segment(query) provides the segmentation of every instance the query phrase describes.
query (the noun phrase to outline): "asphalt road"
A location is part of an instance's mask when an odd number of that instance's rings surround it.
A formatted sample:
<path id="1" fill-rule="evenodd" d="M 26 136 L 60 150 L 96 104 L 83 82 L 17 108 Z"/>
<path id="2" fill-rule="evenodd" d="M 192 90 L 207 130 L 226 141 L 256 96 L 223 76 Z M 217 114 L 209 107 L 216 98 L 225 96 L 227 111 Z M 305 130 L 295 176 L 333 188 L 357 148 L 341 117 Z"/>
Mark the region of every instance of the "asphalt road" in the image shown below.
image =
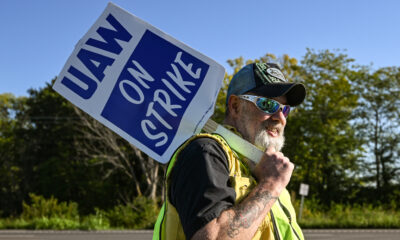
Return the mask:
<path id="1" fill-rule="evenodd" d="M 385 230 L 381 229 L 366 229 L 362 230 L 356 229 L 350 229 L 342 230 L 338 229 L 336 230 L 303 230 L 304 236 L 305 234 L 305 239 L 310 240 L 332 240 L 336 239 L 341 240 L 362 240 L 360 239 L 367 240 L 400 240 L 400 229 L 393 230 L 389 229 Z"/>
<path id="2" fill-rule="evenodd" d="M 0 230 L 0 240 L 133 240 L 151 240 L 152 236 L 152 230 L 127 231 L 39 231 L 17 230 Z M 355 230 L 304 230 L 305 239 L 310 240 L 351 240 L 355 240 L 359 239 L 368 240 L 376 239 L 383 240 L 400 240 L 400 229 L 394 230 L 381 230 L 375 229 L 359 230 L 353 229 Z"/>

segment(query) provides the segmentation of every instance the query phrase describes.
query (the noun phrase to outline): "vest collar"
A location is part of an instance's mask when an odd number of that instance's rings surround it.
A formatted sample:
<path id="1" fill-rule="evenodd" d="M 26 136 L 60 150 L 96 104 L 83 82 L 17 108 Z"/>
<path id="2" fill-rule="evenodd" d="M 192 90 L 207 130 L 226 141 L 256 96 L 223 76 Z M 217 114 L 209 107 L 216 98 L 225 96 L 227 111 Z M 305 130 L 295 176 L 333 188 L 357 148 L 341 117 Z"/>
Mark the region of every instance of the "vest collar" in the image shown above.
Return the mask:
<path id="1" fill-rule="evenodd" d="M 243 165 L 245 167 L 246 171 L 250 171 L 250 168 L 249 164 L 254 164 L 251 161 L 242 155 L 233 151 L 233 153 L 242 161 L 240 161 Z M 223 126 L 237 135 L 241 137 L 243 136 L 238 132 L 236 128 L 230 125 L 226 124 L 223 125 Z"/>

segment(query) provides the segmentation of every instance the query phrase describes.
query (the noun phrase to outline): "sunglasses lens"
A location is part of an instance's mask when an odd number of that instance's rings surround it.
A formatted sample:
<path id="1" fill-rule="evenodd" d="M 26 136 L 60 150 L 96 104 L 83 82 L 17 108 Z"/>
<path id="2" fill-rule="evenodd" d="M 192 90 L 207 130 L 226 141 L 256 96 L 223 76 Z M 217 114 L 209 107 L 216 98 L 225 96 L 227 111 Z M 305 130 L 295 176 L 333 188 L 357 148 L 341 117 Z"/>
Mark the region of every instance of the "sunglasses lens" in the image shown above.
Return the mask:
<path id="1" fill-rule="evenodd" d="M 284 106 L 283 110 L 282 111 L 283 115 L 286 117 L 289 115 L 290 111 L 290 106 Z"/>
<path id="2" fill-rule="evenodd" d="M 263 111 L 269 114 L 273 114 L 277 112 L 280 108 L 280 103 L 274 100 L 262 97 L 261 97 L 256 100 L 256 105 Z M 289 115 L 290 111 L 290 106 L 286 106 L 288 105 L 284 106 L 283 107 L 282 112 L 285 117 L 286 117 Z"/>
<path id="3" fill-rule="evenodd" d="M 278 102 L 274 101 L 274 100 L 261 97 L 262 98 L 258 98 L 256 103 L 259 108 L 263 111 L 269 114 L 273 114 L 274 113 L 278 110 L 280 106 Z"/>

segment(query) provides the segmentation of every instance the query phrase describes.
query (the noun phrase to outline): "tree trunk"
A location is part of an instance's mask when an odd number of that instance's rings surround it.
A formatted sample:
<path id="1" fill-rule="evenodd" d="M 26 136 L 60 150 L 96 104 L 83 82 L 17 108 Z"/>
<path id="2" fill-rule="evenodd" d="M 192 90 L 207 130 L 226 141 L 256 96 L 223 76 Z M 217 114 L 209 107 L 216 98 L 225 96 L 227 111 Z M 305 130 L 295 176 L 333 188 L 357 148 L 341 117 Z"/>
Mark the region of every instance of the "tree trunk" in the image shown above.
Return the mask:
<path id="1" fill-rule="evenodd" d="M 375 119 L 374 138 L 374 153 L 375 157 L 376 173 L 376 187 L 378 194 L 379 192 L 381 187 L 380 178 L 381 180 L 380 165 L 380 157 L 378 152 L 379 136 L 379 114 L 378 109 L 376 109 L 375 114 Z"/>

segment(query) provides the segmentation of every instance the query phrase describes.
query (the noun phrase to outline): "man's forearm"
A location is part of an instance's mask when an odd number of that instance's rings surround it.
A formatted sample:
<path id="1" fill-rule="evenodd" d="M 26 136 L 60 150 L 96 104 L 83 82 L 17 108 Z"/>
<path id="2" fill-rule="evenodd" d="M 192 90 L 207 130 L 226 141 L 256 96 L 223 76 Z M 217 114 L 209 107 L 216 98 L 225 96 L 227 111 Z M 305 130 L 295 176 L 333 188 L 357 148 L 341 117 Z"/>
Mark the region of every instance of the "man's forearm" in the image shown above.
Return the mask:
<path id="1" fill-rule="evenodd" d="M 265 211 L 268 203 L 273 202 L 278 198 L 273 196 L 269 191 L 265 190 L 261 192 L 256 191 L 254 195 L 249 197 L 246 201 L 240 204 L 233 208 L 233 214 L 230 212 L 228 212 L 229 219 L 228 224 L 227 235 L 232 238 L 235 238 L 239 234 L 241 229 L 247 229 L 251 227 L 255 222 L 261 218 L 263 220 L 270 207 Z M 258 228 L 259 223 L 256 227 Z"/>
<path id="2" fill-rule="evenodd" d="M 192 239 L 251 239 L 266 216 L 271 208 L 277 197 L 272 194 L 271 191 L 265 189 L 262 185 L 257 185 L 241 203 L 234 206 L 234 207 L 224 211 L 219 217 L 210 222 L 195 234 Z"/>

